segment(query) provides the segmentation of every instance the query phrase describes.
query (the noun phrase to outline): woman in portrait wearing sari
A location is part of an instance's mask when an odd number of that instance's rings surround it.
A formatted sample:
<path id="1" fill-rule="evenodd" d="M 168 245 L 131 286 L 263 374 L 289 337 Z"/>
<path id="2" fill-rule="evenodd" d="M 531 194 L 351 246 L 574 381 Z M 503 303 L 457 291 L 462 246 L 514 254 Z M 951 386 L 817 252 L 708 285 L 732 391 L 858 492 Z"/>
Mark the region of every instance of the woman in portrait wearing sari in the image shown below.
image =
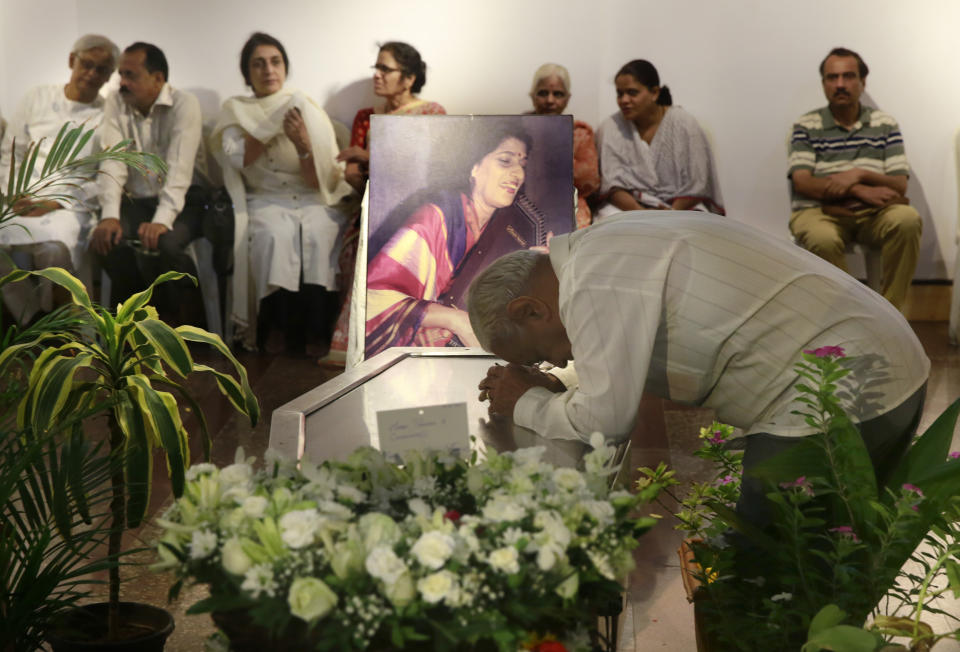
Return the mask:
<path id="1" fill-rule="evenodd" d="M 236 336 L 248 348 L 265 346 L 264 328 L 258 329 L 257 313 L 283 316 L 287 349 L 302 350 L 308 336 L 323 336 L 324 326 L 332 321 L 327 293 L 336 289 L 337 260 L 341 231 L 346 220 L 342 203 L 352 192 L 336 159 L 337 149 L 333 127 L 324 110 L 305 94 L 284 87 L 290 64 L 285 50 L 279 40 L 258 31 L 249 38 L 241 51 L 240 68 L 245 80 L 253 91 L 253 97 L 232 97 L 225 102 L 211 138 L 211 148 L 223 168 L 226 185 L 234 205 L 235 224 L 232 319 Z"/>
<path id="2" fill-rule="evenodd" d="M 646 60 L 634 60 L 622 66 L 615 78 L 619 111 L 603 122 L 598 130 L 598 143 L 600 152 L 601 194 L 607 201 L 599 208 L 598 216 L 602 217 L 621 211 L 649 209 L 701 210 L 724 215 L 715 162 L 707 136 L 694 118 L 680 107 L 674 107 L 668 86 L 661 86 L 659 76 L 654 66 Z"/>
<path id="3" fill-rule="evenodd" d="M 475 130 L 472 142 L 464 145 L 469 150 L 447 187 L 417 192 L 392 212 L 370 238 L 367 277 L 366 346 L 367 357 L 392 346 L 478 346 L 463 304 L 466 287 L 477 272 L 503 252 L 524 248 L 542 247 L 546 242 L 545 223 L 522 191 L 526 175 L 526 162 L 532 146 L 531 137 L 516 123 L 501 123 L 494 128 Z"/>

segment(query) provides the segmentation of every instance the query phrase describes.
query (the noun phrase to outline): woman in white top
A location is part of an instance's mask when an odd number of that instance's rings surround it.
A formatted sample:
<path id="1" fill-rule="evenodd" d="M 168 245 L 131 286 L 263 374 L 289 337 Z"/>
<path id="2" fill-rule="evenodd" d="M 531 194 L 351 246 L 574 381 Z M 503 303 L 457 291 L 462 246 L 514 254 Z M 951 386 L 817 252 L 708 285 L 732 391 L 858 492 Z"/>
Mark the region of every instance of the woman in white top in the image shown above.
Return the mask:
<path id="1" fill-rule="evenodd" d="M 352 191 L 335 159 L 338 151 L 331 122 L 324 111 L 304 93 L 284 88 L 290 62 L 280 41 L 259 31 L 250 37 L 241 51 L 240 69 L 255 96 L 230 98 L 225 102 L 212 136 L 211 148 L 223 167 L 226 186 L 233 200 L 236 219 L 235 231 L 232 316 L 235 337 L 250 349 L 255 343 L 264 348 L 265 328 L 257 338 L 257 309 L 278 318 L 286 330 L 288 348 L 301 349 L 306 334 L 322 336 L 330 316 L 322 314 L 331 303 L 326 294 L 337 287 L 336 275 L 339 240 L 346 217 L 338 206 Z"/>

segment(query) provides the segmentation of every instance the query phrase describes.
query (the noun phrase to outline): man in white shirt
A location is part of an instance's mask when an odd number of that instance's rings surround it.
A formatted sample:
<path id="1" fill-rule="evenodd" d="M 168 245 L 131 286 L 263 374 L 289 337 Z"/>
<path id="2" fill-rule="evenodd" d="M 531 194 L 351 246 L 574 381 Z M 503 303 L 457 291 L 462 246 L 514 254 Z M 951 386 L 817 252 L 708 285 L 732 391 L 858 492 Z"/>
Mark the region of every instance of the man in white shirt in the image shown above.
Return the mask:
<path id="1" fill-rule="evenodd" d="M 548 438 L 587 440 L 595 430 L 616 441 L 631 433 L 643 391 L 682 403 L 714 407 L 718 420 L 743 429 L 746 439 L 745 468 L 813 433 L 802 417 L 794 414 L 797 375 L 794 368 L 804 350 L 840 345 L 851 358 L 850 384 L 855 389 L 870 383 L 853 412 L 881 479 L 909 443 L 919 419 L 930 363 L 908 323 L 891 304 L 842 271 L 788 241 L 772 238 L 734 221 L 718 221 L 694 212 L 672 213 L 637 211 L 610 218 L 590 228 L 552 239 L 548 255 L 521 251 L 497 260 L 472 283 L 468 302 L 471 324 L 483 347 L 512 364 L 493 368 L 479 385 L 491 401 L 491 410 Z M 561 367 L 575 359 L 577 381 L 571 389 L 528 366 L 545 361 Z"/>
<path id="2" fill-rule="evenodd" d="M 205 194 L 200 186 L 192 183 L 200 147 L 202 120 L 199 102 L 192 94 L 173 88 L 168 82 L 168 65 L 163 52 L 153 44 L 137 42 L 125 49 L 119 64 L 120 89 L 108 97 L 99 136 L 104 146 L 109 147 L 125 139 L 132 140 L 132 149 L 156 154 L 166 162 L 169 171 L 163 181 L 143 175 L 116 161 L 105 161 L 101 166 L 101 220 L 91 236 L 91 245 L 111 279 L 111 303 L 116 303 L 143 289 L 162 272 L 173 270 L 196 275 L 195 264 L 185 250 L 191 241 L 201 235 Z M 182 281 L 178 284 L 165 283 L 156 293 L 156 306 L 167 321 L 184 322 L 203 318 L 199 293 L 192 284 Z"/>
<path id="3" fill-rule="evenodd" d="M 91 129 L 97 127 L 103 115 L 104 101 L 98 92 L 114 71 L 119 59 L 119 48 L 105 36 L 89 34 L 78 38 L 67 60 L 71 73 L 68 83 L 38 86 L 27 92 L 14 115 L 0 145 L 0 182 L 5 190 L 9 173 L 19 169 L 30 143 L 43 140 L 31 180 L 38 180 L 53 141 L 65 122 Z M 62 267 L 75 273 L 79 271 L 98 205 L 95 170 L 90 170 L 88 182 L 47 188 L 44 193 L 68 196 L 71 201 L 39 200 L 21 200 L 16 207 L 21 216 L 10 220 L 0 233 L 0 272 L 9 266 L 8 255 L 22 268 L 39 269 L 53 266 Z M 54 302 L 61 303 L 67 296 L 55 296 L 47 282 L 24 281 L 4 286 L 2 291 L 5 304 L 13 316 L 22 323 L 29 321 L 38 311 L 51 309 Z M 92 138 L 80 153 L 85 156 L 99 149 L 97 138 Z"/>

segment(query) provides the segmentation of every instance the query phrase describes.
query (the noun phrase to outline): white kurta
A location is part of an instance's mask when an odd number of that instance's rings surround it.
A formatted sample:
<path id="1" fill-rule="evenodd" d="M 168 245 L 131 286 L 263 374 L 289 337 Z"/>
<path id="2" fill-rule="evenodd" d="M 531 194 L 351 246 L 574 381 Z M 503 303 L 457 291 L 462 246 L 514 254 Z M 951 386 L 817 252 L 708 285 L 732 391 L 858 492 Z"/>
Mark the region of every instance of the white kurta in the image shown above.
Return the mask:
<path id="1" fill-rule="evenodd" d="M 746 434 L 762 432 L 785 436 L 805 436 L 813 430 L 796 414 L 795 366 L 804 350 L 830 345 L 843 346 L 848 356 L 858 356 L 853 372 L 839 384 L 863 390 L 850 416 L 858 423 L 874 418 L 901 404 L 925 383 L 931 365 L 909 324 L 890 303 L 844 272 L 786 240 L 763 235 L 742 223 L 687 211 L 635 211 L 612 217 L 587 229 L 554 238 L 550 244 L 550 262 L 559 280 L 559 313 L 572 345 L 580 387 L 558 394 L 536 387 L 526 391 L 515 406 L 514 421 L 549 438 L 584 439 L 596 430 L 615 440 L 631 432 L 643 390 L 685 404 L 714 407 L 719 420 L 743 429 Z"/>
<path id="2" fill-rule="evenodd" d="M 30 142 L 45 138 L 34 169 L 33 180 L 38 179 L 53 141 L 64 123 L 82 124 L 89 128 L 97 128 L 103 116 L 104 100 L 100 97 L 90 104 L 71 101 L 65 97 L 63 84 L 35 87 L 28 92 L 10 122 L 0 146 L 0 181 L 5 191 L 11 164 L 11 153 L 15 154 L 18 169 Z M 75 270 L 79 265 L 93 221 L 94 212 L 98 209 L 95 170 L 90 170 L 89 181 L 78 185 L 66 185 L 47 189 L 45 193 L 55 193 L 70 196 L 74 201 L 70 207 L 54 211 L 37 218 L 23 217 L 13 218 L 0 232 L 0 245 L 18 245 L 55 241 L 63 243 L 70 253 Z M 87 155 L 99 149 L 98 140 L 94 135 L 82 150 L 81 155 Z"/>
<path id="3" fill-rule="evenodd" d="M 302 272 L 303 283 L 335 288 L 341 232 L 347 218 L 336 206 L 353 191 L 345 182 L 341 166 L 334 160 L 338 152 L 332 126 L 325 112 L 303 93 L 285 90 L 264 98 L 236 97 L 226 101 L 211 138 L 211 149 L 223 168 L 226 185 L 233 201 L 236 220 L 235 232 L 232 318 L 238 335 L 250 346 L 255 334 L 256 312 L 260 299 L 279 288 L 298 291 Z M 310 189 L 305 183 L 300 172 L 300 161 L 293 143 L 283 132 L 283 116 L 293 107 L 300 109 L 311 140 L 314 165 L 320 185 L 319 189 Z M 245 132 L 265 144 L 267 149 L 252 165 L 243 168 Z"/>

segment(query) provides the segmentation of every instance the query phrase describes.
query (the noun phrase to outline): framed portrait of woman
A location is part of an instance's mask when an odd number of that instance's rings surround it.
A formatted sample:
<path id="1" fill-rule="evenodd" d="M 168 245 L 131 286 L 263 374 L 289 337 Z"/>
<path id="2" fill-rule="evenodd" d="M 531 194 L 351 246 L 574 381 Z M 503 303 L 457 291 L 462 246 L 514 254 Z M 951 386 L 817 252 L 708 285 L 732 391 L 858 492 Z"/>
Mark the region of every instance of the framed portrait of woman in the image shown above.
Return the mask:
<path id="1" fill-rule="evenodd" d="M 466 313 L 466 294 L 471 280 L 497 257 L 519 249 L 548 250 L 550 237 L 573 230 L 576 202 L 573 183 L 573 124 L 571 116 L 512 115 L 508 116 L 374 116 L 372 120 L 366 242 L 365 316 L 365 358 L 395 346 L 478 346 Z"/>

